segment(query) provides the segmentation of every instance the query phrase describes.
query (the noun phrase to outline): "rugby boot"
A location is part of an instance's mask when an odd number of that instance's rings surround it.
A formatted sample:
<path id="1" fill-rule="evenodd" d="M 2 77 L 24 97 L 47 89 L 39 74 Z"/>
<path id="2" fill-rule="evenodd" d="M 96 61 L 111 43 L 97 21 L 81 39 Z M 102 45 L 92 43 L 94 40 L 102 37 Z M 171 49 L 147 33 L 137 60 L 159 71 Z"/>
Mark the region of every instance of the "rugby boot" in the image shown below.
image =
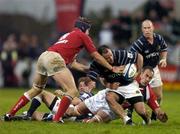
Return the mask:
<path id="1" fill-rule="evenodd" d="M 3 120 L 6 121 L 11 121 L 12 120 L 12 116 L 10 114 L 6 114 L 3 116 Z"/>

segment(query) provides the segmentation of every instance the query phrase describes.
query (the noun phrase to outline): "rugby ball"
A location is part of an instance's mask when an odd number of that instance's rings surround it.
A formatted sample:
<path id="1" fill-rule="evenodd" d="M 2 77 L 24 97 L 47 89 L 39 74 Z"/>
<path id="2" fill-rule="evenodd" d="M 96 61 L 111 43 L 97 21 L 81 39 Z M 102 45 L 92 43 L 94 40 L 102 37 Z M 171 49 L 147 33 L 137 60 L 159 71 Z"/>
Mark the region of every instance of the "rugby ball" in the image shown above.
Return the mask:
<path id="1" fill-rule="evenodd" d="M 125 65 L 125 67 L 123 71 L 123 75 L 125 79 L 129 81 L 129 80 L 133 80 L 134 76 L 136 75 L 137 69 L 136 65 L 131 63 L 127 63 L 129 64 Z"/>

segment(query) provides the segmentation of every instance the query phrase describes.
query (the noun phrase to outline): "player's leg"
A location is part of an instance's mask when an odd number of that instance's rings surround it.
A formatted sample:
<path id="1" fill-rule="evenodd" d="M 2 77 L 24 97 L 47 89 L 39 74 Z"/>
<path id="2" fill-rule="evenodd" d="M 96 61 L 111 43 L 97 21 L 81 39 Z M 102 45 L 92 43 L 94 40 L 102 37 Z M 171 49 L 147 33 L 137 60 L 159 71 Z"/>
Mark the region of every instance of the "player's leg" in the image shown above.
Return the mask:
<path id="1" fill-rule="evenodd" d="M 51 113 L 47 113 L 36 111 L 35 111 L 32 116 L 32 120 L 41 121 L 45 121 L 42 119 L 47 118 L 49 117 L 47 116 L 52 116 L 52 114 Z M 51 121 L 52 121 L 52 120 L 51 119 Z"/>
<path id="2" fill-rule="evenodd" d="M 34 97 L 32 100 L 31 104 L 28 111 L 27 112 L 27 116 L 30 117 L 31 117 L 36 110 L 41 104 L 42 101 L 45 103 L 48 108 L 49 108 L 51 104 L 56 96 L 51 93 L 47 91 L 42 91 L 39 95 Z"/>
<path id="3" fill-rule="evenodd" d="M 78 91 L 76 87 L 74 79 L 71 73 L 68 68 L 65 68 L 60 71 L 61 72 L 56 73 L 53 77 L 58 84 L 62 86 L 61 87 L 67 91 L 65 96 L 62 97 L 57 113 L 56 112 L 54 119 L 52 119 L 56 122 L 58 122 L 60 119 L 64 114 L 71 103 L 72 100 L 76 95 L 77 97 Z"/>
<path id="4" fill-rule="evenodd" d="M 84 102 L 82 102 L 80 103 L 74 107 L 69 107 L 66 112 L 66 115 L 71 116 L 79 116 L 84 115 L 92 112 L 89 111 L 91 110 L 89 110 Z"/>
<path id="5" fill-rule="evenodd" d="M 127 116 L 131 118 L 132 119 L 133 110 L 134 108 L 129 102 L 125 101 L 126 102 L 123 102 L 122 106 L 124 110 L 127 110 Z"/>
<path id="6" fill-rule="evenodd" d="M 135 96 L 137 97 L 133 97 L 127 100 L 133 105 L 133 106 L 135 110 L 141 117 L 145 122 L 146 124 L 150 124 L 151 122 L 149 117 L 146 111 L 142 96 Z"/>
<path id="7" fill-rule="evenodd" d="M 35 111 L 32 116 L 32 120 L 41 121 L 42 120 L 45 113 L 43 112 Z"/>
<path id="8" fill-rule="evenodd" d="M 103 122 L 107 123 L 107 122 L 111 121 L 111 117 L 105 112 L 103 110 L 99 110 L 96 115 L 95 114 L 92 118 L 85 121 L 87 123 L 91 123 L 96 122 L 100 123 Z"/>
<path id="9" fill-rule="evenodd" d="M 46 105 L 48 108 L 49 108 L 53 101 L 56 97 L 53 93 L 47 91 L 43 91 L 41 95 L 42 95 L 42 100 Z"/>
<path id="10" fill-rule="evenodd" d="M 34 97 L 31 102 L 30 106 L 27 112 L 27 116 L 26 114 L 27 118 L 31 119 L 31 118 L 33 114 L 41 104 L 42 100 L 41 95 L 42 97 L 41 92 L 39 95 Z"/>
<path id="11" fill-rule="evenodd" d="M 125 124 L 130 120 L 131 120 L 127 115 L 124 110 L 120 104 L 122 104 L 124 100 L 124 97 L 121 95 L 114 92 L 108 92 L 106 95 L 106 99 L 109 105 L 114 112 L 122 119 L 123 119 L 123 120 Z"/>
<path id="12" fill-rule="evenodd" d="M 17 102 L 8 113 L 9 115 L 14 116 L 18 110 L 25 106 L 31 99 L 40 93 L 41 93 L 41 92 L 45 87 L 47 80 L 47 76 L 46 76 L 36 73 L 33 86 L 31 89 L 24 93 L 24 95 L 20 97 L 20 98 Z"/>
<path id="13" fill-rule="evenodd" d="M 163 85 L 161 78 L 159 69 L 157 68 L 159 67 L 155 67 L 154 70 L 154 75 L 151 81 L 150 80 L 150 85 L 152 88 L 157 98 L 157 100 L 159 104 L 160 105 L 161 105 L 161 101 L 163 97 L 163 89 L 162 85 Z M 151 117 L 152 120 L 156 120 L 156 115 L 153 111 Z"/>

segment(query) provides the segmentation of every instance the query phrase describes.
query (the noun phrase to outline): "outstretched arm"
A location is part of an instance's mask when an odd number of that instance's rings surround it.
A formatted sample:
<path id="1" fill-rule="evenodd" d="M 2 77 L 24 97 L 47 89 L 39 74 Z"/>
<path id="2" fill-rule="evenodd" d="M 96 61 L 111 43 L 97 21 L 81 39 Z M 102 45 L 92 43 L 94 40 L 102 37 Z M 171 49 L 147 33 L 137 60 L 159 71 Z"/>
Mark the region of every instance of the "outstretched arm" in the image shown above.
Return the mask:
<path id="1" fill-rule="evenodd" d="M 128 121 L 127 116 L 124 110 L 120 104 L 118 103 L 119 99 L 119 97 L 116 93 L 112 92 L 108 92 L 106 95 L 106 99 L 110 107 L 113 111 L 114 112 L 122 119 L 123 119 L 123 122 L 126 123 L 127 119 Z"/>
<path id="2" fill-rule="evenodd" d="M 70 65 L 70 67 L 79 71 L 83 72 L 87 72 L 89 70 L 89 66 L 87 66 L 78 62 L 77 62 L 76 58 Z"/>
<path id="3" fill-rule="evenodd" d="M 100 55 L 96 50 L 95 52 L 91 53 L 91 55 L 94 59 L 94 60 L 103 66 L 110 70 L 113 70 L 113 68 L 104 58 L 104 57 Z"/>

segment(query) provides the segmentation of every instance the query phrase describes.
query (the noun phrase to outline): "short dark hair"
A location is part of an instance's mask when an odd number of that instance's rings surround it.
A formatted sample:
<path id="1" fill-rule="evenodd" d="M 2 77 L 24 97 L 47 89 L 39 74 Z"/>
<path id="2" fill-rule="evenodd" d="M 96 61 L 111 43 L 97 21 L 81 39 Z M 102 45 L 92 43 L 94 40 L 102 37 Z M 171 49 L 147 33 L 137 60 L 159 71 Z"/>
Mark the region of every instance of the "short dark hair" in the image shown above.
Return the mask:
<path id="1" fill-rule="evenodd" d="M 149 71 L 153 72 L 154 75 L 154 72 L 153 67 L 149 66 L 145 66 L 142 68 L 142 72 L 144 72 L 146 70 L 151 70 Z"/>
<path id="2" fill-rule="evenodd" d="M 78 19 L 79 21 L 84 22 L 88 24 L 89 24 L 93 23 L 87 18 L 80 16 Z"/>
<path id="3" fill-rule="evenodd" d="M 90 81 L 93 81 L 88 77 L 80 77 L 78 81 L 78 85 L 80 82 L 84 82 L 86 86 L 87 86 Z"/>
<path id="4" fill-rule="evenodd" d="M 110 49 L 107 45 L 103 45 L 98 48 L 98 52 L 102 55 L 103 54 L 105 54 L 109 51 L 106 49 Z"/>

